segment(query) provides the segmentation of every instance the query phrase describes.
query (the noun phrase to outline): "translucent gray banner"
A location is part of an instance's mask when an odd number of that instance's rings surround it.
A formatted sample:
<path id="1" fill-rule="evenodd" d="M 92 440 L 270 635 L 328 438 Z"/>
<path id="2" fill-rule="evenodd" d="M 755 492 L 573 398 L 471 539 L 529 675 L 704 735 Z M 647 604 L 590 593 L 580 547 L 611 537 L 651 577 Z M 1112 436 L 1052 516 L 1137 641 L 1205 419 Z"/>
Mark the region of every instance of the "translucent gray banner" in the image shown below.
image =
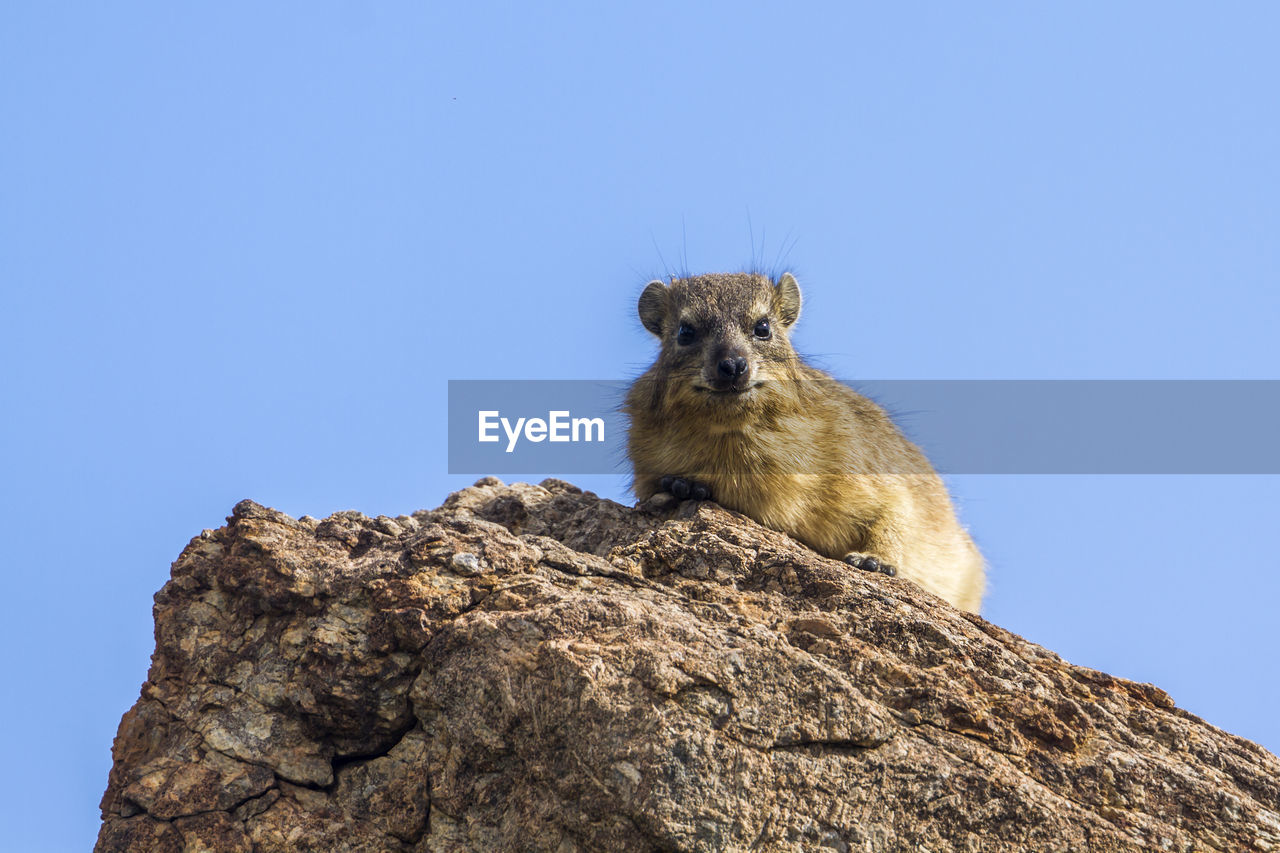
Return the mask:
<path id="1" fill-rule="evenodd" d="M 1280 466 L 1280 380 L 887 380 L 844 383 L 883 406 L 902 430 L 944 474 L 1279 474 Z M 620 409 L 630 382 L 610 380 L 450 380 L 448 394 L 449 474 L 506 475 L 630 473 L 625 450 L 627 422 Z"/>

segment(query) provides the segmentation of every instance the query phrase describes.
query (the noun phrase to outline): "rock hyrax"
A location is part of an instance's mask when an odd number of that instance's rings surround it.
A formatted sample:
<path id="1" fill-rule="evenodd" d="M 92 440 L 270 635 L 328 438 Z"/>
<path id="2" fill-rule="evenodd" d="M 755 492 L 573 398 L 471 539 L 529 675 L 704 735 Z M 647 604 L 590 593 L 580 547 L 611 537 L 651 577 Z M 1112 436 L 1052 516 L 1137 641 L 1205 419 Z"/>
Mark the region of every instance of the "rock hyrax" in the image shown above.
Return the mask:
<path id="1" fill-rule="evenodd" d="M 637 305 L 643 325 L 662 341 L 658 360 L 631 387 L 624 406 L 630 420 L 628 445 L 637 497 L 643 501 L 664 490 L 681 499 L 710 499 L 788 534 L 822 554 L 860 568 L 908 578 L 964 610 L 978 612 L 984 585 L 983 558 L 955 515 L 945 487 L 922 452 L 905 438 L 879 406 L 800 359 L 789 342 L 789 334 L 801 311 L 801 293 L 795 278 L 788 272 L 775 283 L 761 274 L 706 274 L 647 285 Z"/>

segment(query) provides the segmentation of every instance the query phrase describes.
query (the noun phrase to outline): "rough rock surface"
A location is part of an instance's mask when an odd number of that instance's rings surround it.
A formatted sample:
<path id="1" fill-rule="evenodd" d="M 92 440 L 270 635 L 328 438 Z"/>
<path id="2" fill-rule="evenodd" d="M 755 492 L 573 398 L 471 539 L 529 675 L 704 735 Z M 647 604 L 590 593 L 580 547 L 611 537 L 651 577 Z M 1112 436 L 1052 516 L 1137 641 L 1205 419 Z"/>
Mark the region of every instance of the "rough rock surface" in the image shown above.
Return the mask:
<path id="1" fill-rule="evenodd" d="M 850 570 L 711 502 L 625 508 L 558 481 L 507 486 L 491 478 L 452 496 L 437 510 L 394 519 L 349 513 L 300 521 L 245 500 L 225 526 L 191 540 L 155 601 L 157 650 L 140 699 L 119 726 L 97 851 L 791 850 L 950 851 L 1280 850 L 1280 761 L 1268 752 L 1180 710 L 1158 689 L 1067 664 L 1050 652 L 948 605 L 905 581 Z"/>

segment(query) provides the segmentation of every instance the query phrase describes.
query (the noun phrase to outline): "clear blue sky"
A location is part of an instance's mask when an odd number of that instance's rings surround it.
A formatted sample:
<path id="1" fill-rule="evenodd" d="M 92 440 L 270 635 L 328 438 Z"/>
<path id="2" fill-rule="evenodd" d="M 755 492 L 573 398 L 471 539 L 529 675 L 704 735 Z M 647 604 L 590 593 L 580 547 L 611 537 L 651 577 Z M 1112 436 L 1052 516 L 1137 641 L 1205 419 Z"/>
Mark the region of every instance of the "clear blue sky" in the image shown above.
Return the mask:
<path id="1" fill-rule="evenodd" d="M 443 405 L 448 378 L 618 378 L 637 374 L 654 352 L 633 311 L 638 290 L 667 263 L 705 272 L 742 267 L 762 241 L 771 260 L 786 244 L 807 298 L 797 345 L 848 378 L 1280 378 L 1280 109 L 1280 14 L 1274 4 L 1093 3 L 1029 4 L 453 3 L 56 4 L 18 1 L 0 7 L 0 306 L 2 518 L 6 764 L 0 795 L 11 849 L 88 850 L 119 716 L 136 700 L 152 648 L 151 599 L 184 543 L 246 496 L 296 515 L 351 509 L 393 515 L 434 506 L 471 479 L 446 475 Z M 1208 721 L 1280 751 L 1276 641 L 1278 477 L 960 477 L 950 483 L 992 566 L 985 616 L 1082 664 L 1156 684 Z M 575 479 L 609 497 L 628 502 L 622 475 Z"/>

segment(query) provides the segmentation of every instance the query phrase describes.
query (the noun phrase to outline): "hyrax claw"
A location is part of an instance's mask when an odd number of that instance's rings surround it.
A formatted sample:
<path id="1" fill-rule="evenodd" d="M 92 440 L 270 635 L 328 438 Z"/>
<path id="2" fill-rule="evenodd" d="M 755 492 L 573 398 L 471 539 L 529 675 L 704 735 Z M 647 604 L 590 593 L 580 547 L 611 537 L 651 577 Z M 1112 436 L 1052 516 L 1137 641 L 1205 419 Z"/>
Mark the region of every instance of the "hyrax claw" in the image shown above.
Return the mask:
<path id="1" fill-rule="evenodd" d="M 896 576 L 897 572 L 895 567 L 881 561 L 873 556 L 857 552 L 853 552 L 842 557 L 843 561 L 852 566 L 867 571 L 881 573 L 891 577 Z"/>
<path id="2" fill-rule="evenodd" d="M 661 490 L 669 492 L 679 500 L 709 500 L 711 494 L 710 490 L 705 484 L 689 479 L 673 476 L 666 476 L 661 478 L 660 483 Z"/>

